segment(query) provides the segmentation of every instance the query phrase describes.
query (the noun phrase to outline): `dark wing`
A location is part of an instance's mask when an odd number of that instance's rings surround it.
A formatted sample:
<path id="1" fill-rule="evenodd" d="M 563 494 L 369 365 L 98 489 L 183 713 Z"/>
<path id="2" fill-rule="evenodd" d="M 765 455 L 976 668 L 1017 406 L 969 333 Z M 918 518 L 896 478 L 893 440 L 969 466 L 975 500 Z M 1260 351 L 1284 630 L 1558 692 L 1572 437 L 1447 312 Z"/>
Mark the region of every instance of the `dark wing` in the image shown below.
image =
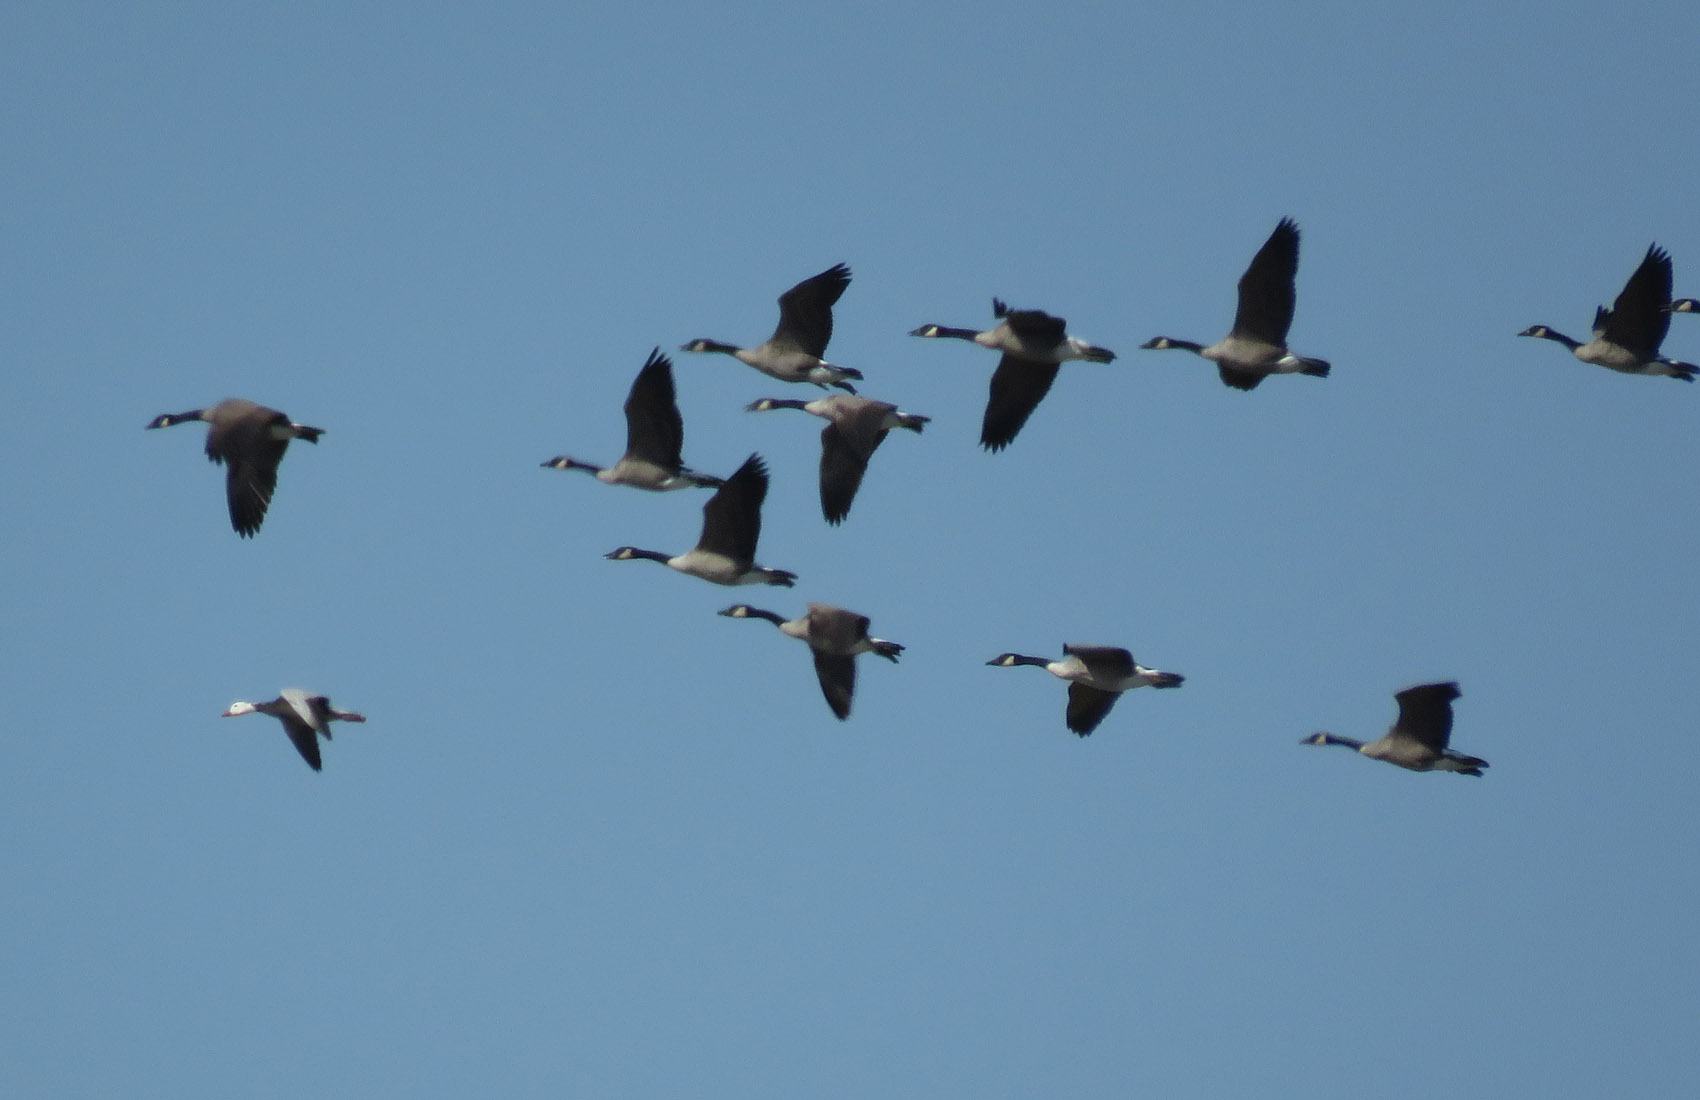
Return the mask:
<path id="1" fill-rule="evenodd" d="M 795 285 L 779 297 L 780 319 L 773 337 L 776 341 L 789 344 L 816 358 L 823 357 L 833 330 L 832 307 L 840 298 L 851 281 L 851 271 L 843 262 Z"/>
<path id="2" fill-rule="evenodd" d="M 1135 662 L 1133 655 L 1126 649 L 1118 647 L 1087 645 L 1072 645 L 1064 644 L 1063 653 L 1078 657 L 1087 667 L 1094 678 L 1115 679 L 1124 679 L 1134 674 Z"/>
<path id="3" fill-rule="evenodd" d="M 1066 335 L 1066 320 L 1038 310 L 1012 310 L 999 301 L 994 300 L 994 311 L 1024 343 L 1036 347 L 1047 347 L 1062 343 Z"/>
<path id="4" fill-rule="evenodd" d="M 1397 693 L 1395 697 L 1399 705 L 1399 716 L 1389 734 L 1408 736 L 1436 752 L 1443 752 L 1448 746 L 1453 719 L 1451 701 L 1461 695 L 1457 682 L 1443 682 L 1416 686 Z"/>
<path id="5" fill-rule="evenodd" d="M 675 386 L 670 359 L 656 349 L 652 350 L 645 364 L 634 380 L 624 407 L 628 431 L 626 453 L 675 471 L 680 467 L 683 435 L 682 417 L 677 406 Z"/>
<path id="6" fill-rule="evenodd" d="M 1671 258 L 1666 251 L 1655 244 L 1650 246 L 1642 261 L 1616 299 L 1610 312 L 1595 321 L 1607 341 L 1651 357 L 1656 355 L 1668 331 L 1671 316 L 1666 308 L 1669 304 L 1673 282 Z"/>
<path id="7" fill-rule="evenodd" d="M 852 655 L 825 654 L 815 649 L 813 653 L 815 668 L 824 697 L 837 718 L 844 721 L 850 714 L 855 684 L 855 661 Z"/>
<path id="8" fill-rule="evenodd" d="M 717 489 L 703 507 L 704 522 L 697 549 L 721 554 L 736 561 L 753 562 L 761 528 L 760 510 L 768 489 L 769 477 L 765 464 L 758 454 L 752 454 L 740 468 Z"/>
<path id="9" fill-rule="evenodd" d="M 1234 369 L 1218 364 L 1218 368 L 1221 379 L 1227 386 L 1246 391 L 1250 391 L 1263 381 L 1266 375 L 1262 373 Z"/>
<path id="10" fill-rule="evenodd" d="M 821 432 L 822 450 L 820 464 L 820 497 L 824 515 L 828 523 L 836 525 L 846 518 L 862 480 L 871 454 L 888 433 L 883 430 L 874 435 L 872 446 L 865 449 L 836 422 L 830 422 Z"/>
<path id="11" fill-rule="evenodd" d="M 1256 339 L 1284 347 L 1293 316 L 1295 304 L 1295 280 L 1298 262 L 1300 236 L 1297 225 L 1289 218 L 1283 218 L 1253 259 L 1238 283 L 1238 306 L 1231 335 Z"/>
<path id="12" fill-rule="evenodd" d="M 1069 687 L 1066 719 L 1068 728 L 1082 737 L 1088 736 L 1101 722 L 1110 711 L 1120 694 L 1102 690 L 1075 681 Z"/>
<path id="13" fill-rule="evenodd" d="M 316 771 L 322 770 L 322 760 L 316 732 L 312 726 L 293 713 L 284 713 L 279 716 L 290 739 L 297 751 L 311 768 Z"/>
<path id="14" fill-rule="evenodd" d="M 278 466 L 287 448 L 288 438 L 272 438 L 271 429 L 274 425 L 288 426 L 290 422 L 285 414 L 242 399 L 229 399 L 214 407 L 205 446 L 208 458 L 227 467 L 227 502 L 233 528 L 243 537 L 251 537 L 259 530 L 275 490 Z"/>
<path id="15" fill-rule="evenodd" d="M 1037 362 L 1005 354 L 991 378 L 989 399 L 984 418 L 981 443 L 988 450 L 999 451 L 1011 443 L 1054 382 L 1060 365 Z"/>

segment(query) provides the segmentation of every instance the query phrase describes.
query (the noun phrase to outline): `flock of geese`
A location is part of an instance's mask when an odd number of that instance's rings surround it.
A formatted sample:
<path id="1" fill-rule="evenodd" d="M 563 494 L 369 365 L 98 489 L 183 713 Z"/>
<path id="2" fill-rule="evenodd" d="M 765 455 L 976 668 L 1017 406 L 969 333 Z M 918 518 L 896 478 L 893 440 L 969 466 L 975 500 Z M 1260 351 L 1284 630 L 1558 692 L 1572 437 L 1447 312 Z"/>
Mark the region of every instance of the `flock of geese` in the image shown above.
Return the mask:
<path id="1" fill-rule="evenodd" d="M 627 449 L 612 465 L 599 466 L 561 454 L 541 466 L 586 472 L 606 483 L 655 492 L 711 487 L 696 545 L 676 555 L 624 545 L 605 555 L 612 560 L 650 560 L 715 584 L 793 587 L 798 574 L 756 562 L 769 470 L 756 453 L 725 479 L 692 470 L 682 460 L 683 427 L 670 361 L 657 347 L 639 370 L 625 402 Z M 921 433 L 930 419 L 856 392 L 863 372 L 825 359 L 833 328 L 832 309 L 851 282 L 851 269 L 841 263 L 796 284 L 779 297 L 780 322 L 766 341 L 748 348 L 699 337 L 683 345 L 681 351 L 726 354 L 780 382 L 812 384 L 830 392 L 812 400 L 760 398 L 747 410 L 797 409 L 822 418 L 819 500 L 828 525 L 845 522 L 874 452 L 894 428 Z M 1210 346 L 1159 335 L 1141 348 L 1186 350 L 1214 363 L 1225 385 L 1248 392 L 1275 374 L 1329 377 L 1329 362 L 1289 351 L 1286 341 L 1293 318 L 1301 232 L 1292 218 L 1282 218 L 1238 282 L 1238 307 L 1228 335 Z M 1065 319 L 1038 310 L 1013 308 L 993 298 L 994 327 L 982 330 L 926 324 L 911 330 L 912 337 L 965 340 L 1002 354 L 992 375 L 980 440 L 986 451 L 1008 448 L 1054 384 L 1062 364 L 1072 360 L 1111 363 L 1115 352 L 1068 335 Z M 1673 313 L 1700 313 L 1700 298 L 1672 299 L 1672 259 L 1653 244 L 1610 308 L 1597 307 L 1590 340 L 1582 342 L 1539 323 L 1518 334 L 1560 342 L 1581 361 L 1628 374 L 1660 375 L 1693 382 L 1700 367 L 1660 354 Z M 155 417 L 149 429 L 206 422 L 205 455 L 226 468 L 226 496 L 232 528 L 245 539 L 258 533 L 274 494 L 279 466 L 291 439 L 317 443 L 323 431 L 244 398 L 230 398 L 209 407 Z M 1307 745 L 1341 745 L 1404 769 L 1480 776 L 1488 762 L 1449 748 L 1456 682 L 1415 685 L 1395 694 L 1399 715 L 1386 734 L 1367 743 L 1321 731 L 1303 739 Z M 840 721 L 851 714 L 858 654 L 870 653 L 897 663 L 903 645 L 871 636 L 868 616 L 828 604 L 810 602 L 796 619 L 740 602 L 719 612 L 726 617 L 763 619 L 809 646 L 825 701 Z M 1183 676 L 1140 666 L 1126 648 L 1068 643 L 1058 660 L 1009 652 L 986 663 L 999 667 L 1036 666 L 1069 683 L 1066 727 L 1083 738 L 1098 727 L 1122 693 L 1141 687 L 1178 688 Z M 270 702 L 234 702 L 224 716 L 263 713 L 279 719 L 302 758 L 316 771 L 322 767 L 319 738 L 331 739 L 331 721 L 364 722 L 364 715 L 335 708 L 327 698 L 290 687 Z"/>

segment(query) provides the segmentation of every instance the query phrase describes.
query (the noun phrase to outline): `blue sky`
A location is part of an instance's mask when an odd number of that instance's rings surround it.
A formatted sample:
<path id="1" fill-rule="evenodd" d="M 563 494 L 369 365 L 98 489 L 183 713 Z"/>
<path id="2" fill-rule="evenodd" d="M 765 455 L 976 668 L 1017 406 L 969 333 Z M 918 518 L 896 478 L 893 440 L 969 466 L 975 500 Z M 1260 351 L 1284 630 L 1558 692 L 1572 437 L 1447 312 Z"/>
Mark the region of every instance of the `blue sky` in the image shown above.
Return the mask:
<path id="1" fill-rule="evenodd" d="M 1581 335 L 1655 240 L 1675 256 L 1677 294 L 1700 295 L 1699 148 L 1687 133 L 1700 35 L 1685 5 L 1176 6 L 630 5 L 588 16 L 555 7 L 13 5 L 0 40 L 5 383 L 9 765 L 1 773 L 0 1093 L 17 1096 L 1187 1096 L 1682 1095 L 1697 1076 L 1696 848 L 1696 387 L 1597 370 L 1517 331 L 1539 321 Z M 830 357 L 865 371 L 864 392 L 934 418 L 883 446 L 843 527 L 820 521 L 815 420 L 742 411 L 753 398 L 805 396 L 723 357 L 674 355 L 690 464 L 724 475 L 755 450 L 774 468 L 760 559 L 801 574 L 797 589 L 732 590 L 600 555 L 623 543 L 680 551 L 695 541 L 703 494 L 643 495 L 537 466 L 557 452 L 608 462 L 622 447 L 621 400 L 651 346 L 765 337 L 783 288 L 840 260 L 852 265 Z M 1244 264 L 1284 214 L 1304 228 L 1293 346 L 1335 370 L 1231 392 L 1194 356 L 1137 350 L 1156 333 L 1210 341 L 1227 329 Z M 992 352 L 906 336 L 919 323 L 987 324 L 991 296 L 1059 314 L 1118 361 L 1071 365 L 1007 452 L 976 447 Z M 319 446 L 292 445 L 260 537 L 235 537 L 198 426 L 144 433 L 151 416 L 246 395 L 327 430 Z M 829 715 L 800 644 L 713 612 L 741 598 L 791 615 L 808 599 L 855 607 L 908 649 L 900 666 L 865 659 L 852 721 Z M 1316 728 L 1372 737 L 1393 718 L 1392 691 L 1434 678 L 1461 681 L 1454 745 L 1493 762 L 1483 780 L 1411 773 L 1297 743 Z M 1039 671 L 985 668 L 999 651 L 1056 654 L 1065 640 L 1124 645 L 1186 686 L 1128 696 L 1087 741 L 1063 729 L 1064 685 Z M 299 684 L 371 717 L 337 735 L 315 776 L 269 718 L 219 719 L 223 707 Z M 1700 318 L 1675 317 L 1666 353 L 1700 361 Z"/>

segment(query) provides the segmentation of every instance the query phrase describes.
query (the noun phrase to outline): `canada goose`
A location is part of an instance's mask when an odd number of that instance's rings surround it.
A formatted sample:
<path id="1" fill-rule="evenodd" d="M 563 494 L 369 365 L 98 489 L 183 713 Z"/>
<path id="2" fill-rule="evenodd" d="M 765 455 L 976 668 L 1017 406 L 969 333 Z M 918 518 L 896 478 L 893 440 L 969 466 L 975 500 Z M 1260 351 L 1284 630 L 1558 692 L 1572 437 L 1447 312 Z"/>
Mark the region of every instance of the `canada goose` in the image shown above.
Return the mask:
<path id="1" fill-rule="evenodd" d="M 280 719 L 295 748 L 314 771 L 322 769 L 321 755 L 316 735 L 321 735 L 329 741 L 332 735 L 329 723 L 333 720 L 364 723 L 367 719 L 362 714 L 337 710 L 323 695 L 310 696 L 298 688 L 285 688 L 277 699 L 259 703 L 240 701 L 232 703 L 222 716 L 238 716 L 255 712 L 271 715 Z"/>
<path id="2" fill-rule="evenodd" d="M 1181 675 L 1138 666 L 1129 650 L 1117 647 L 1064 644 L 1065 658 L 1058 661 L 1006 652 L 987 662 L 989 666 L 1010 667 L 1029 665 L 1044 668 L 1053 675 L 1070 682 L 1066 720 L 1068 728 L 1083 738 L 1089 735 L 1107 715 L 1122 692 L 1145 686 L 1171 688 L 1180 686 L 1185 680 Z"/>
<path id="3" fill-rule="evenodd" d="M 780 318 L 774 333 L 765 342 L 751 349 L 700 338 L 681 346 L 684 351 L 725 353 L 772 377 L 787 382 L 807 382 L 856 392 L 844 379 L 863 379 L 861 371 L 828 363 L 823 357 L 833 330 L 832 308 L 852 280 L 849 267 L 840 263 L 795 285 L 779 297 Z"/>
<path id="4" fill-rule="evenodd" d="M 1441 682 L 1415 686 L 1396 693 L 1395 698 L 1399 704 L 1399 718 L 1384 736 L 1368 743 L 1319 731 L 1300 742 L 1312 745 L 1341 745 L 1355 749 L 1360 754 L 1414 771 L 1449 771 L 1479 777 L 1489 765 L 1484 760 L 1448 749 L 1453 718 L 1451 701 L 1461 695 L 1456 682 Z"/>
<path id="5" fill-rule="evenodd" d="M 1061 363 L 1074 359 L 1105 363 L 1115 360 L 1114 352 L 1067 335 L 1065 319 L 1037 310 L 1011 310 L 1001 299 L 993 298 L 993 313 L 1001 322 L 992 329 L 981 331 L 927 324 L 910 331 L 912 337 L 963 339 L 1004 353 L 990 380 L 990 394 L 984 417 L 981 445 L 994 453 L 1009 445 L 1053 384 Z"/>
<path id="6" fill-rule="evenodd" d="M 1675 313 L 1695 313 L 1700 312 L 1700 299 L 1690 298 L 1683 298 L 1672 301 L 1665 311 Z"/>
<path id="7" fill-rule="evenodd" d="M 544 468 L 586 470 L 602 482 L 654 491 L 665 491 L 688 487 L 719 487 L 724 480 L 687 469 L 681 463 L 683 424 L 677 404 L 671 361 L 656 348 L 651 353 L 633 382 L 624 406 L 627 428 L 627 446 L 624 454 L 612 467 L 602 468 L 561 454 L 541 464 Z"/>
<path id="8" fill-rule="evenodd" d="M 829 421 L 821 432 L 820 497 L 824 516 L 829 524 L 837 525 L 846 518 L 872 455 L 892 428 L 904 428 L 920 434 L 930 417 L 902 412 L 895 405 L 850 394 L 833 394 L 807 402 L 790 399 L 763 398 L 747 405 L 747 411 L 764 411 L 783 408 L 804 410 Z"/>
<path id="9" fill-rule="evenodd" d="M 1252 260 L 1238 282 L 1238 305 L 1232 329 L 1225 338 L 1208 347 L 1189 341 L 1157 336 L 1141 346 L 1145 349 L 1185 349 L 1216 363 L 1222 380 L 1229 387 L 1250 391 L 1270 374 L 1295 373 L 1327 378 L 1332 366 L 1325 360 L 1299 356 L 1289 351 L 1285 342 L 1293 319 L 1300 238 L 1299 228 L 1291 218 L 1283 218 Z"/>
<path id="10" fill-rule="evenodd" d="M 174 414 L 161 414 L 145 426 L 151 430 L 193 421 L 206 421 L 209 425 L 204 450 L 210 461 L 227 466 L 227 503 L 233 529 L 243 538 L 252 537 L 260 528 L 275 489 L 278 467 L 290 440 L 296 437 L 316 444 L 324 429 L 294 423 L 283 413 L 241 398 L 228 398 L 211 407 Z"/>
<path id="11" fill-rule="evenodd" d="M 720 585 L 766 584 L 792 587 L 797 574 L 756 565 L 754 559 L 761 526 L 760 510 L 770 482 L 766 467 L 759 455 L 751 454 L 744 464 L 718 488 L 703 507 L 704 519 L 701 534 L 695 548 L 675 556 L 624 545 L 604 556 L 612 560 L 646 559 L 663 563 L 674 569 Z"/>
<path id="12" fill-rule="evenodd" d="M 1653 243 L 1609 310 L 1597 306 L 1591 339 L 1584 343 L 1537 323 L 1517 335 L 1551 340 L 1567 347 L 1579 360 L 1623 373 L 1645 375 L 1664 375 L 1692 383 L 1700 367 L 1659 355 L 1660 346 L 1667 333 L 1671 314 L 1681 303 L 1671 301 L 1672 265 L 1669 253 Z"/>
<path id="13" fill-rule="evenodd" d="M 720 615 L 736 618 L 761 618 L 772 623 L 788 636 L 802 640 L 810 646 L 818 679 L 824 696 L 835 716 L 841 720 L 847 719 L 851 710 L 856 674 L 854 657 L 858 654 L 870 652 L 896 663 L 905 647 L 901 644 L 868 636 L 870 621 L 867 616 L 828 604 L 808 603 L 804 616 L 788 621 L 778 614 L 744 604 L 735 605 L 720 611 Z"/>

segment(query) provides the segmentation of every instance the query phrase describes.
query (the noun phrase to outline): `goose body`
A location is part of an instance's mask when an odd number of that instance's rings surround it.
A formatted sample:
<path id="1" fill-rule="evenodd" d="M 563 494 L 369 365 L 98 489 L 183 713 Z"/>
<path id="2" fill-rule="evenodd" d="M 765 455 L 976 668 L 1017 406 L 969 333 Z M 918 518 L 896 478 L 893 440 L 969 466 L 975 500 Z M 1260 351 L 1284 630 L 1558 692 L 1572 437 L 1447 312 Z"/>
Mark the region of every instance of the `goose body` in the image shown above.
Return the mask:
<path id="1" fill-rule="evenodd" d="M 298 438 L 316 444 L 324 429 L 294 423 L 283 413 L 242 398 L 229 398 L 209 407 L 176 414 L 162 414 L 145 425 L 149 430 L 202 420 L 209 425 L 204 451 L 211 462 L 226 466 L 226 496 L 232 528 L 243 538 L 251 537 L 259 531 L 275 490 L 278 468 L 290 440 Z"/>
<path id="2" fill-rule="evenodd" d="M 1385 735 L 1368 743 L 1319 731 L 1300 742 L 1315 745 L 1339 745 L 1351 748 L 1362 755 L 1414 771 L 1447 771 L 1479 777 L 1489 765 L 1484 760 L 1452 750 L 1449 743 L 1453 719 L 1452 701 L 1461 695 L 1456 681 L 1417 685 L 1395 694 L 1399 707 L 1398 719 Z"/>
<path id="3" fill-rule="evenodd" d="M 1037 310 L 1012 310 L 1001 299 L 993 298 L 993 312 L 1000 322 L 990 330 L 975 330 L 928 324 L 912 329 L 909 335 L 927 338 L 962 339 L 1003 353 L 991 379 L 988 402 L 983 421 L 981 445 L 993 453 L 1009 446 L 1051 387 L 1063 362 L 1077 360 L 1107 363 L 1115 360 L 1114 352 L 1068 335 L 1065 319 Z"/>
<path id="4" fill-rule="evenodd" d="M 624 545 L 604 556 L 612 560 L 651 560 L 666 564 L 669 568 L 718 584 L 730 586 L 757 584 L 792 586 L 797 574 L 757 565 L 754 560 L 761 527 L 760 510 L 770 483 L 766 467 L 760 456 L 753 453 L 731 477 L 725 480 L 703 507 L 704 520 L 697 545 L 679 556 Z"/>
<path id="5" fill-rule="evenodd" d="M 867 616 L 828 604 L 808 603 L 804 615 L 790 621 L 773 612 L 738 603 L 718 613 L 735 618 L 757 618 L 772 622 L 782 633 L 807 643 L 812 650 L 817 678 L 828 705 L 839 720 L 847 719 L 851 711 L 856 679 L 855 657 L 862 653 L 873 653 L 895 663 L 905 647 L 898 643 L 872 637 L 867 633 L 871 622 Z"/>
<path id="6" fill-rule="evenodd" d="M 807 402 L 791 399 L 764 398 L 747 405 L 747 411 L 765 411 L 785 408 L 805 411 L 829 421 L 821 432 L 820 496 L 823 513 L 829 524 L 837 525 L 846 518 L 872 455 L 892 428 L 900 428 L 920 433 L 931 418 L 903 412 L 895 405 L 850 394 L 833 394 Z"/>
<path id="7" fill-rule="evenodd" d="M 627 424 L 627 447 L 621 458 L 610 467 L 599 467 L 561 454 L 541 464 L 544 468 L 584 470 L 606 484 L 623 485 L 651 491 L 667 491 L 689 487 L 718 487 L 723 480 L 685 468 L 681 462 L 683 424 L 677 403 L 671 360 L 654 348 L 632 384 L 623 409 Z"/>
<path id="8" fill-rule="evenodd" d="M 1664 357 L 1659 350 L 1667 333 L 1671 315 L 1687 300 L 1671 301 L 1672 265 L 1669 253 L 1653 243 L 1609 310 L 1597 306 L 1591 339 L 1583 343 L 1542 324 L 1533 325 L 1517 335 L 1551 340 L 1564 346 L 1581 361 L 1626 374 L 1666 376 L 1693 383 L 1700 366 Z"/>
<path id="9" fill-rule="evenodd" d="M 823 357 L 833 329 L 832 309 L 851 281 L 851 270 L 842 262 L 793 286 L 779 297 L 780 318 L 774 333 L 763 343 L 749 349 L 700 337 L 681 346 L 682 351 L 724 353 L 780 381 L 832 386 L 852 393 L 856 391 L 844 379 L 862 379 L 861 371 L 828 363 Z"/>
<path id="10" fill-rule="evenodd" d="M 1225 338 L 1209 346 L 1159 335 L 1141 346 L 1145 349 L 1183 349 L 1216 363 L 1223 383 L 1233 388 L 1250 391 L 1271 374 L 1296 373 L 1326 378 L 1332 369 L 1328 361 L 1295 355 L 1287 348 L 1287 337 L 1294 314 L 1300 233 L 1292 218 L 1283 218 L 1247 267 L 1238 284 L 1238 305 L 1232 329 Z"/>
<path id="11" fill-rule="evenodd" d="M 1141 687 L 1170 688 L 1181 686 L 1185 678 L 1180 675 L 1139 666 L 1127 649 L 1106 646 L 1067 644 L 1063 647 L 1065 656 L 1060 660 L 1004 652 L 986 663 L 991 666 L 1012 667 L 1027 665 L 1044 668 L 1053 675 L 1070 683 L 1066 720 L 1067 727 L 1081 737 L 1087 737 L 1108 714 L 1121 693 Z"/>
<path id="12" fill-rule="evenodd" d="M 227 717 L 259 712 L 278 718 L 282 723 L 291 741 L 306 763 L 315 771 L 321 770 L 322 762 L 317 736 L 331 740 L 330 721 L 337 720 L 351 722 L 366 722 L 365 715 L 339 710 L 323 695 L 310 695 L 298 688 L 285 688 L 275 700 L 260 702 L 235 701 L 222 715 Z"/>

